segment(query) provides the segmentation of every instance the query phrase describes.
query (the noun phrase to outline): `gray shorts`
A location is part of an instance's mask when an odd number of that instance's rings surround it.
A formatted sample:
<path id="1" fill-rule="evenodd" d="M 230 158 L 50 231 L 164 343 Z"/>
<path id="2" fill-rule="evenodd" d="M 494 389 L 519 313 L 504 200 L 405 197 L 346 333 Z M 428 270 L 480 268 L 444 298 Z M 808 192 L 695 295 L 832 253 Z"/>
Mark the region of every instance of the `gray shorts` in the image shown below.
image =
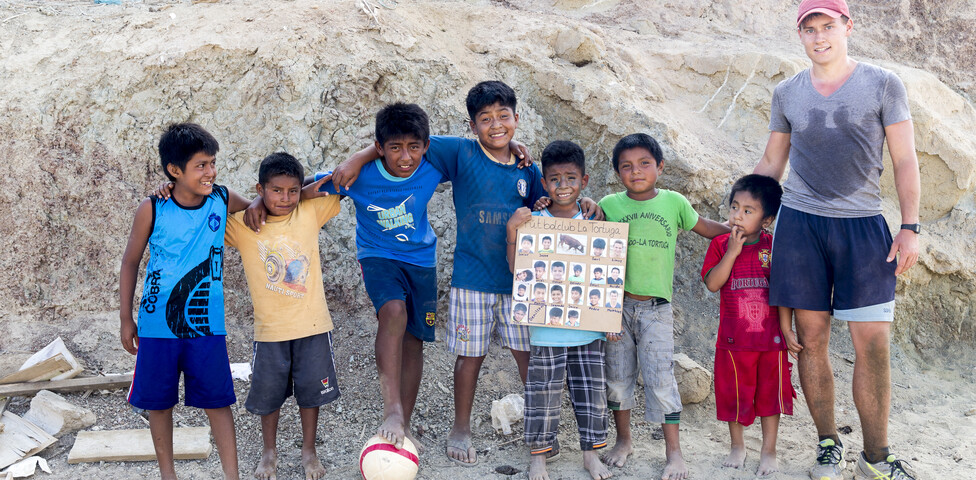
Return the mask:
<path id="1" fill-rule="evenodd" d="M 640 301 L 625 296 L 623 304 L 622 338 L 617 341 L 607 341 L 606 346 L 606 367 L 608 402 L 609 410 L 631 410 L 636 406 L 635 393 L 638 372 L 643 376 L 645 396 L 645 420 L 654 423 L 665 423 L 665 414 L 681 412 L 682 406 L 673 369 L 674 342 L 673 337 L 673 311 L 670 303 L 656 304 L 655 299 Z"/>
<path id="2" fill-rule="evenodd" d="M 294 393 L 299 408 L 315 408 L 336 400 L 340 395 L 334 362 L 331 332 L 329 332 L 298 339 L 278 342 L 253 342 L 251 387 L 245 402 L 245 407 L 248 412 L 259 415 L 266 415 L 277 411 L 288 397 Z"/>

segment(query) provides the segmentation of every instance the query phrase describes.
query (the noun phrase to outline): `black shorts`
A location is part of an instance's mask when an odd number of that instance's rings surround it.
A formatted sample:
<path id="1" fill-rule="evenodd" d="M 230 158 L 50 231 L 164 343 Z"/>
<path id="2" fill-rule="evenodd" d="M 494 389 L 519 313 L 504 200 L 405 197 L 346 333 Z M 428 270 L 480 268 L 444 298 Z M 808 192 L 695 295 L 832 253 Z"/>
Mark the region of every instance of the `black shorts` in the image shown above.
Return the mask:
<path id="1" fill-rule="evenodd" d="M 251 387 L 245 402 L 245 407 L 249 412 L 259 415 L 266 415 L 277 411 L 288 397 L 294 394 L 299 408 L 315 408 L 332 402 L 340 396 L 334 361 L 331 332 L 328 332 L 298 339 L 278 342 L 253 342 L 252 377 Z"/>
<path id="2" fill-rule="evenodd" d="M 378 314 L 383 305 L 392 300 L 401 300 L 405 302 L 408 317 L 406 331 L 422 341 L 431 342 L 435 341 L 435 315 L 437 303 L 437 290 L 436 267 L 422 267 L 400 261 L 377 257 L 367 257 L 359 260 L 366 290 Z"/>

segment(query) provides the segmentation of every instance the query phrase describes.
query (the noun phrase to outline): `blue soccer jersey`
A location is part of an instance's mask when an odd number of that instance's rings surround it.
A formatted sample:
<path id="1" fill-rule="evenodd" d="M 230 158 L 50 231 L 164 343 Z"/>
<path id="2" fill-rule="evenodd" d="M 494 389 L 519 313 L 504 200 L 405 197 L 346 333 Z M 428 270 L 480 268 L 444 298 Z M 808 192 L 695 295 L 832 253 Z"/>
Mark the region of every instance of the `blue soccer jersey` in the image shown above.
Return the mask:
<path id="1" fill-rule="evenodd" d="M 477 140 L 456 137 L 432 136 L 426 158 L 453 183 L 453 196 L 457 219 L 457 232 L 452 281 L 454 287 L 499 294 L 511 294 L 512 277 L 506 258 L 506 223 L 514 211 L 520 207 L 530 207 L 545 194 L 541 181 L 542 175 L 537 165 L 519 169 L 514 161 L 509 164 L 502 164 L 491 159 Z"/>
<path id="2" fill-rule="evenodd" d="M 153 210 L 152 230 L 148 242 L 150 254 L 138 316 L 138 336 L 149 338 L 188 338 L 226 334 L 224 319 L 224 301 L 222 284 L 223 251 L 228 202 L 227 187 L 214 185 L 212 192 L 198 207 L 183 207 L 173 199 L 151 198 Z"/>
<path id="3" fill-rule="evenodd" d="M 349 190 L 338 192 L 331 181 L 323 185 L 322 190 L 333 194 L 340 193 L 351 198 L 355 204 L 357 224 L 356 233 L 357 258 L 378 257 L 396 260 L 423 267 L 434 267 L 436 263 L 436 236 L 428 220 L 427 205 L 439 184 L 447 179 L 427 161 L 422 161 L 418 168 L 407 178 L 395 177 L 386 171 L 380 158 L 365 165 L 356 181 Z M 326 174 L 319 173 L 315 175 L 316 181 Z"/>

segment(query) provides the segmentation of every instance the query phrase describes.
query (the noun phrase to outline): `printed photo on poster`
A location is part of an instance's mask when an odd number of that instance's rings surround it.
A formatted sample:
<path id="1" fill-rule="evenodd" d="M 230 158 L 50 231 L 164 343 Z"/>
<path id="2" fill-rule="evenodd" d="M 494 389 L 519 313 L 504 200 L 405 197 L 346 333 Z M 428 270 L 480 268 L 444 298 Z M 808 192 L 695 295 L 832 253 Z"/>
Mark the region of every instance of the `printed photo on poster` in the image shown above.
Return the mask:
<path id="1" fill-rule="evenodd" d="M 531 299 L 532 303 L 546 303 L 547 284 L 540 282 L 538 282 L 533 285 L 533 289 Z"/>
<path id="2" fill-rule="evenodd" d="M 623 273 L 624 267 L 620 266 L 612 265 L 608 265 L 609 271 L 609 275 L 606 280 L 606 284 L 609 285 L 622 286 L 624 277 Z"/>
<path id="3" fill-rule="evenodd" d="M 588 306 L 593 307 L 600 307 L 602 300 L 602 289 L 598 288 L 590 288 L 588 295 L 589 300 L 588 302 Z"/>
<path id="4" fill-rule="evenodd" d="M 583 297 L 584 287 L 579 285 L 574 285 L 570 287 L 569 301 L 569 305 L 576 306 L 584 306 L 584 301 Z"/>
<path id="5" fill-rule="evenodd" d="M 516 302 L 513 306 L 513 322 L 517 324 L 521 324 L 528 323 L 528 319 L 527 317 L 528 311 L 528 307 L 526 303 Z"/>
<path id="6" fill-rule="evenodd" d="M 568 278 L 569 282 L 585 282 L 587 277 L 586 276 L 586 265 L 582 263 L 570 263 L 570 274 Z"/>
<path id="7" fill-rule="evenodd" d="M 547 274 L 548 262 L 541 260 L 536 260 L 533 264 L 534 279 L 537 281 L 543 281 L 548 279 Z"/>
<path id="8" fill-rule="evenodd" d="M 580 323 L 580 310 L 571 308 L 568 311 L 565 326 L 572 327 L 579 327 Z"/>
<path id="9" fill-rule="evenodd" d="M 550 267 L 550 280 L 554 282 L 562 282 L 566 281 L 566 264 L 561 261 L 553 261 Z"/>
<path id="10" fill-rule="evenodd" d="M 606 279 L 605 275 L 607 266 L 605 265 L 591 265 L 590 282 L 591 285 L 606 285 Z"/>
<path id="11" fill-rule="evenodd" d="M 527 301 L 528 299 L 530 285 L 526 283 L 518 283 L 514 292 L 513 293 L 513 300 L 518 302 L 519 301 Z"/>
<path id="12" fill-rule="evenodd" d="M 517 254 L 525 255 L 534 253 L 534 235 L 522 235 L 520 241 L 520 245 Z"/>
<path id="13" fill-rule="evenodd" d="M 553 246 L 553 235 L 549 234 L 540 235 L 538 254 L 550 254 L 555 253 Z"/>
<path id="14" fill-rule="evenodd" d="M 585 255 L 587 247 L 587 235 L 579 235 L 562 233 L 558 235 L 559 240 L 558 241 L 556 253 L 559 253 L 573 255 Z"/>
<path id="15" fill-rule="evenodd" d="M 592 242 L 591 249 L 591 257 L 606 257 L 606 252 L 607 242 L 606 238 L 594 238 L 590 241 Z"/>
<path id="16" fill-rule="evenodd" d="M 624 240 L 616 239 L 611 242 L 610 247 L 608 258 L 614 258 L 621 259 L 625 258 L 625 244 Z"/>
<path id="17" fill-rule="evenodd" d="M 564 289 L 562 285 L 551 285 L 550 290 L 549 303 L 557 305 L 564 305 Z"/>
<path id="18" fill-rule="evenodd" d="M 534 273 L 533 269 L 525 268 L 516 271 L 515 278 L 517 282 L 529 282 L 533 281 L 534 277 Z"/>
<path id="19" fill-rule="evenodd" d="M 609 288 L 606 295 L 607 298 L 605 303 L 605 307 L 609 308 L 618 309 L 622 308 L 621 301 L 622 301 L 623 293 L 621 289 Z"/>
<path id="20" fill-rule="evenodd" d="M 551 307 L 548 312 L 548 316 L 546 321 L 546 325 L 550 325 L 559 326 L 564 324 L 563 320 L 564 312 L 562 307 Z"/>

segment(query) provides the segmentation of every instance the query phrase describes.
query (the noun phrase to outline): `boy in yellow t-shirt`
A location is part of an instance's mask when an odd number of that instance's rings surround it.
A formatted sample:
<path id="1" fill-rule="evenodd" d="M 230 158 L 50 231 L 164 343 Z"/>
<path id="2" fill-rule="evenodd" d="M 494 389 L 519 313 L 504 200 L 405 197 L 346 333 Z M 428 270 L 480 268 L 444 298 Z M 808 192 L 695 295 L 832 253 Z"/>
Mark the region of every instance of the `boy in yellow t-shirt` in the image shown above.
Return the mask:
<path id="1" fill-rule="evenodd" d="M 260 165 L 257 190 L 269 214 L 259 234 L 244 225 L 243 211 L 228 218 L 225 236 L 226 245 L 235 247 L 240 251 L 254 310 L 253 376 L 250 391 L 245 402 L 247 411 L 261 416 L 263 453 L 254 475 L 258 479 L 276 478 L 277 460 L 276 435 L 281 404 L 294 393 L 299 408 L 303 434 L 302 463 L 307 479 L 319 479 L 325 477 L 325 470 L 317 456 L 315 444 L 319 407 L 339 398 L 339 391 L 333 357 L 331 332 L 333 325 L 324 294 L 318 239 L 321 227 L 339 212 L 340 196 L 335 195 L 300 201 L 304 172 L 302 165 L 288 153 L 275 153 L 265 158 Z M 327 178 L 308 187 L 316 190 Z"/>

